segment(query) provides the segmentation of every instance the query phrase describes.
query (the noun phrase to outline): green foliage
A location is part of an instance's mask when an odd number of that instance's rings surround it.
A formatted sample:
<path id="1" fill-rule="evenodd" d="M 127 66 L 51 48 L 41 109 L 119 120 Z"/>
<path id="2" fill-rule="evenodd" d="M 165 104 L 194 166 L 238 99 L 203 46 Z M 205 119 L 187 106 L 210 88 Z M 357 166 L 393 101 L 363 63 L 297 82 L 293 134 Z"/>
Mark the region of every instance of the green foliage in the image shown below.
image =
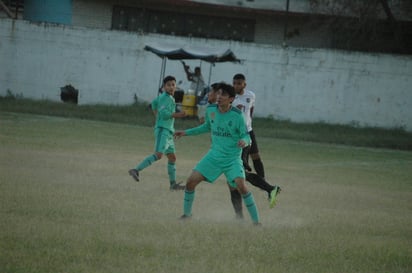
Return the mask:
<path id="1" fill-rule="evenodd" d="M 295 123 L 288 121 L 283 121 L 266 118 L 254 118 L 254 130 L 259 137 L 271 137 L 283 139 L 289 139 L 309 141 L 313 142 L 337 144 L 357 146 L 406 150 L 412 150 L 412 133 L 408 132 L 401 128 L 391 129 L 387 129 L 371 127 L 362 128 L 357 126 L 341 125 L 337 125 L 322 123 Z"/>
<path id="2" fill-rule="evenodd" d="M 70 103 L 54 102 L 47 100 L 42 100 L 36 101 L 28 99 L 11 99 L 7 97 L 5 98 L 0 98 L 0 107 L 1 111 L 28 113 L 34 114 L 54 116 L 95 120 L 131 124 L 139 124 L 143 126 L 149 126 L 153 125 L 154 118 L 147 104 L 135 102 L 134 104 L 123 106 L 114 106 L 102 104 L 92 105 L 78 105 Z"/>
<path id="3" fill-rule="evenodd" d="M 5 98 L 9 100 L 22 99 L 23 97 L 23 95 L 21 94 L 15 94 L 9 89 L 8 88 L 6 94 Z"/>

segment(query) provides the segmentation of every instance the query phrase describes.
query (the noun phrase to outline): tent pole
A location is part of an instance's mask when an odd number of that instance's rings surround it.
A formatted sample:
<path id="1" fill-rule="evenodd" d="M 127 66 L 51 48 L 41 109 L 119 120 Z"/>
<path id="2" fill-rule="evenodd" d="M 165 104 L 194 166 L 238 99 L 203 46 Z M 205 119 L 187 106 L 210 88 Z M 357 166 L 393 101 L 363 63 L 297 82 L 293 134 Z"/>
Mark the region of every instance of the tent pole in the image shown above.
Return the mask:
<path id="1" fill-rule="evenodd" d="M 196 86 L 195 95 L 198 96 L 200 95 L 198 94 L 197 91 L 199 85 L 199 81 L 198 79 Z M 201 70 L 202 72 L 202 60 L 200 59 L 199 63 L 199 67 Z"/>
<path id="2" fill-rule="evenodd" d="M 159 82 L 158 95 L 160 94 L 160 91 L 162 87 L 162 83 L 164 76 L 166 64 L 166 57 L 163 57 L 162 60 L 161 70 Z"/>
<path id="3" fill-rule="evenodd" d="M 165 77 L 165 72 L 167 63 L 167 59 L 168 58 L 164 57 L 164 62 L 162 74 L 162 80 L 161 78 L 162 82 L 164 77 Z"/>
<path id="4" fill-rule="evenodd" d="M 214 63 L 211 62 L 210 64 L 209 73 L 208 86 L 210 86 L 212 71 L 212 66 L 214 66 Z"/>

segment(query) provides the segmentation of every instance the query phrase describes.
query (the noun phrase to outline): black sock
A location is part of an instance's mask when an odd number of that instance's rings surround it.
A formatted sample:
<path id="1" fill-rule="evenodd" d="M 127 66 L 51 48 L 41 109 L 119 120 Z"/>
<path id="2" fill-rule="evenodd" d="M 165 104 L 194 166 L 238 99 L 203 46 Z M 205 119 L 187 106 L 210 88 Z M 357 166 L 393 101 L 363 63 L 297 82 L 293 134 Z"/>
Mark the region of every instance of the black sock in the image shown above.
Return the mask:
<path id="1" fill-rule="evenodd" d="M 253 162 L 254 168 L 256 172 L 260 177 L 265 178 L 265 175 L 263 163 L 261 159 L 260 158 L 258 159 L 254 159 Z"/>
<path id="2" fill-rule="evenodd" d="M 257 187 L 269 193 L 274 189 L 274 186 L 273 186 L 266 182 L 263 178 L 258 175 L 254 173 L 246 173 L 246 180 L 256 187 Z"/>
<path id="3" fill-rule="evenodd" d="M 242 149 L 242 155 L 241 155 L 244 168 L 248 171 L 252 171 L 252 170 L 249 164 L 249 160 L 250 146 L 248 146 Z"/>
<path id="4" fill-rule="evenodd" d="M 239 190 L 232 190 L 234 191 L 230 191 L 232 204 L 236 214 L 237 219 L 238 218 L 243 218 L 242 203 L 242 199 L 241 194 L 237 191 Z"/>

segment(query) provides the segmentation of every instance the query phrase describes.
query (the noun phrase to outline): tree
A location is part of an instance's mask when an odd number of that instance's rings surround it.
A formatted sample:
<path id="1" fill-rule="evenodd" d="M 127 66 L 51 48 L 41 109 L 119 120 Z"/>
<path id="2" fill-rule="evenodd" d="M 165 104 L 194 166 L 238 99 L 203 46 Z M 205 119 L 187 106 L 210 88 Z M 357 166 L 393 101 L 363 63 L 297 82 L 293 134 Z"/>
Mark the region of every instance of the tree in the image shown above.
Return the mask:
<path id="1" fill-rule="evenodd" d="M 399 53 L 412 53 L 410 49 L 406 45 L 406 41 L 403 29 L 412 27 L 411 22 L 405 23 L 397 19 L 391 7 L 395 8 L 398 13 L 407 11 L 412 19 L 412 1 L 408 0 L 402 0 L 392 1 L 390 6 L 387 0 L 309 0 L 312 12 L 318 14 L 324 15 L 329 26 L 330 33 L 332 34 L 332 47 L 350 50 L 375 51 L 379 51 Z M 394 1 L 398 5 L 393 5 Z"/>

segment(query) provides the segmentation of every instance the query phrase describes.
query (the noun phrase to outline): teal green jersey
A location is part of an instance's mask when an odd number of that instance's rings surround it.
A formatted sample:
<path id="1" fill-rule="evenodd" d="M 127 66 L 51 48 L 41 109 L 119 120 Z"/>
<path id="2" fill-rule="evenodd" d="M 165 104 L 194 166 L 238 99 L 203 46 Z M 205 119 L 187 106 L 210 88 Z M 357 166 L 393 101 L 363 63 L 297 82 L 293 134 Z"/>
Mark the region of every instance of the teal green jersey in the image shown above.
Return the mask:
<path id="1" fill-rule="evenodd" d="M 185 130 L 186 135 L 195 135 L 210 132 L 212 142 L 210 152 L 214 156 L 221 158 L 223 160 L 232 160 L 241 156 L 242 148 L 238 146 L 238 143 L 241 139 L 250 145 L 250 138 L 247 130 L 242 112 L 233 106 L 228 112 L 222 113 L 220 112 L 216 104 L 212 104 L 207 107 L 205 117 L 205 122 L 201 125 L 197 127 Z"/>
<path id="2" fill-rule="evenodd" d="M 158 100 L 160 96 L 157 96 L 151 103 L 151 107 L 152 111 L 157 111 L 158 105 Z"/>
<path id="3" fill-rule="evenodd" d="M 174 112 L 175 114 L 176 105 L 174 97 L 166 92 L 163 92 L 162 94 L 155 99 L 152 103 L 154 103 L 155 110 L 157 110 L 156 121 L 155 128 L 163 128 L 168 130 L 172 132 L 173 134 L 174 130 L 174 119 L 172 116 Z"/>

